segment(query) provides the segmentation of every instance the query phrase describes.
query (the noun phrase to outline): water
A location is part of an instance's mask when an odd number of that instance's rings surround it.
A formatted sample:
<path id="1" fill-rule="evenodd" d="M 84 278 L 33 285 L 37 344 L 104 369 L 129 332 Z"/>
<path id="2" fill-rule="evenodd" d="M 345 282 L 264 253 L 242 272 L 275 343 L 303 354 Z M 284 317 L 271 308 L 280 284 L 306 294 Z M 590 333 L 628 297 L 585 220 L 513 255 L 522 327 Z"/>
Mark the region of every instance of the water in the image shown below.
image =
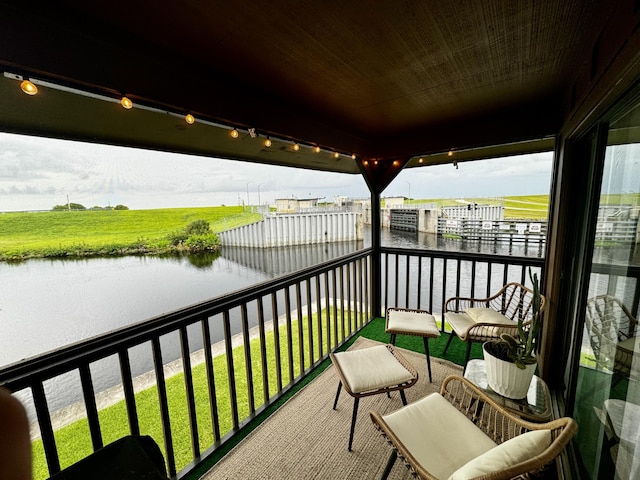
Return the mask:
<path id="1" fill-rule="evenodd" d="M 235 248 L 222 250 L 222 255 L 176 256 L 139 256 L 69 260 L 34 259 L 17 264 L 0 264 L 0 283 L 2 290 L 0 301 L 0 367 L 173 311 L 356 251 L 370 244 L 370 233 L 365 231 L 365 241 L 282 248 L 258 249 Z M 391 231 L 384 229 L 382 237 L 383 246 L 407 248 L 423 248 L 456 251 L 463 250 L 491 253 L 539 256 L 538 244 L 530 248 L 467 242 L 438 238 L 434 235 Z M 78 374 L 72 373 L 47 382 L 45 387 L 52 411 L 81 399 Z M 91 365 L 96 392 L 121 382 L 116 358 L 110 358 Z M 153 369 L 149 344 L 130 349 L 133 376 Z M 178 334 L 161 337 L 163 357 L 165 363 L 181 357 Z M 202 338 L 195 325 L 189 332 L 191 351 L 202 348 Z M 232 333 L 238 333 L 241 327 L 238 312 L 231 311 Z M 214 324 L 212 328 L 212 341 L 222 341 L 222 326 Z M 24 398 L 30 411 L 31 398 Z"/>

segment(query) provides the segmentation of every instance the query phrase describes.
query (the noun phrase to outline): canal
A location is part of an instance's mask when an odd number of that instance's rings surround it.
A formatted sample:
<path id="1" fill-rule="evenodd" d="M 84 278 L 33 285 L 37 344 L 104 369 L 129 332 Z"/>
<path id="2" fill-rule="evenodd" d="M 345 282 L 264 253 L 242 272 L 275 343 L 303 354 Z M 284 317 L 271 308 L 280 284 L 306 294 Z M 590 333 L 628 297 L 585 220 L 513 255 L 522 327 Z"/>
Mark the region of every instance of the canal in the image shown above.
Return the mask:
<path id="1" fill-rule="evenodd" d="M 0 309 L 0 368 L 7 365 L 173 311 L 350 253 L 370 245 L 370 233 L 365 229 L 364 241 L 263 249 L 249 248 L 225 248 L 220 255 L 176 256 L 137 256 L 82 259 L 35 259 L 15 264 L 0 264 L 0 283 L 2 290 Z M 392 231 L 383 229 L 382 244 L 390 247 L 469 251 L 488 253 L 539 256 L 543 253 L 539 245 L 512 247 L 500 244 L 461 243 L 457 240 L 438 238 L 434 235 Z M 71 373 L 45 385 L 51 409 L 55 410 L 81 399 L 79 388 L 72 387 L 78 376 Z M 121 383 L 116 362 L 114 358 L 92 366 L 96 392 Z M 150 353 L 139 347 L 130 350 L 133 376 L 138 375 L 153 369 Z M 163 361 L 167 363 L 180 357 L 179 339 L 175 336 L 162 337 Z M 192 350 L 202 349 L 201 336 L 194 330 L 190 344 Z M 241 332 L 240 319 L 233 311 L 231 318 L 233 333 Z M 212 342 L 223 340 L 222 329 L 212 325 Z"/>

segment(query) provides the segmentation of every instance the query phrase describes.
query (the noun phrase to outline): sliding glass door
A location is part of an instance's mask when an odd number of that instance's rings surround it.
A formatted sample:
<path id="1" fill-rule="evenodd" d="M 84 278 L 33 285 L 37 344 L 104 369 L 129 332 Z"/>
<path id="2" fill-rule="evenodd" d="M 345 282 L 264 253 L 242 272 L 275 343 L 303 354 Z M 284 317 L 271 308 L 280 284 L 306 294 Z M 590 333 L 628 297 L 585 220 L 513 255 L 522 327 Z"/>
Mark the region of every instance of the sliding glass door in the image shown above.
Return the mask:
<path id="1" fill-rule="evenodd" d="M 640 100 L 627 105 L 626 110 L 609 119 L 605 154 L 594 235 L 590 274 L 581 293 L 584 323 L 577 335 L 577 362 L 573 415 L 580 426 L 575 445 L 582 478 L 597 479 L 640 479 L 640 336 L 636 321 L 640 299 L 640 257 L 638 220 L 640 213 Z"/>

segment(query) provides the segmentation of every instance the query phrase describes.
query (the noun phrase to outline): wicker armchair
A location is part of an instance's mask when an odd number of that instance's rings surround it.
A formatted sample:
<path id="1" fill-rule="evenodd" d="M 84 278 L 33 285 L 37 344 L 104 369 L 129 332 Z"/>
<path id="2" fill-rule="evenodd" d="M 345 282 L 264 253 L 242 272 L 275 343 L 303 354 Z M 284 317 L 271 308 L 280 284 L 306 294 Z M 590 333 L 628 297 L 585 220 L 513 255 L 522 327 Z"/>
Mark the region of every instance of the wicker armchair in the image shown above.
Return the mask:
<path id="1" fill-rule="evenodd" d="M 440 393 L 432 394 L 397 411 L 383 416 L 376 412 L 369 412 L 373 423 L 393 449 L 381 478 L 386 479 L 399 456 L 416 478 L 433 480 L 454 479 L 498 480 L 515 478 L 528 473 L 539 473 L 552 463 L 577 431 L 577 424 L 572 418 L 564 417 L 545 423 L 531 423 L 507 412 L 468 380 L 458 376 L 449 376 L 444 380 Z"/>
<path id="2" fill-rule="evenodd" d="M 445 319 L 451 326 L 453 331 L 444 350 L 445 355 L 455 335 L 467 344 L 465 366 L 469 359 L 473 342 L 482 342 L 499 339 L 502 333 L 517 334 L 517 322 L 520 317 L 527 323 L 531 320 L 532 311 L 533 290 L 518 283 L 513 282 L 507 284 L 497 293 L 491 297 L 482 299 L 476 298 L 454 297 L 448 299 L 445 304 L 444 313 Z M 544 311 L 545 303 L 545 297 L 541 295 L 540 312 Z"/>
<path id="3" fill-rule="evenodd" d="M 608 295 L 600 295 L 587 300 L 585 319 L 589 337 L 598 368 L 610 370 L 615 376 L 614 382 L 624 378 L 639 377 L 639 372 L 633 372 L 632 365 L 634 351 L 639 351 L 636 345 L 637 321 L 626 307 L 618 298 Z"/>

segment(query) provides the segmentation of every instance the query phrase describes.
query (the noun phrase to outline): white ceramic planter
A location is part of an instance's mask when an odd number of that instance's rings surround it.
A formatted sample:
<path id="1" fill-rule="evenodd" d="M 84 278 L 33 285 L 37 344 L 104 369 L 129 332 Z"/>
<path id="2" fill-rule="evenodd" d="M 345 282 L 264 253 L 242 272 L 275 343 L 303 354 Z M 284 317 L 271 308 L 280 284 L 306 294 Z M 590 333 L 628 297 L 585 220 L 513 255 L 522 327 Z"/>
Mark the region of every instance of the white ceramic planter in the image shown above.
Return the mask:
<path id="1" fill-rule="evenodd" d="M 486 367 L 487 381 L 492 390 L 501 395 L 513 399 L 521 399 L 526 397 L 533 376 L 536 368 L 536 364 L 525 365 L 525 369 L 518 368 L 514 363 L 502 360 L 488 353 L 483 344 L 483 351 Z"/>

